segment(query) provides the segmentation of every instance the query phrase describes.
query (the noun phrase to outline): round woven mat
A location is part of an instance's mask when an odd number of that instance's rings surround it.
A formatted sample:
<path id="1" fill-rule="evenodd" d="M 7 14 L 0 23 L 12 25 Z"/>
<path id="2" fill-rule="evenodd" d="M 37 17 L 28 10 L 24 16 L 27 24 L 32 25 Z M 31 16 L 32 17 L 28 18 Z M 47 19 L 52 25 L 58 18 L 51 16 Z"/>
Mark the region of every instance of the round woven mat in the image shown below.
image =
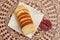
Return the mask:
<path id="1" fill-rule="evenodd" d="M 60 33 L 59 35 L 60 31 L 60 6 L 59 6 L 60 4 L 60 0 L 0 0 L 0 40 L 60 40 Z M 9 21 L 12 14 L 17 6 L 19 2 L 23 2 L 28 5 L 29 5 L 34 8 L 43 13 L 44 15 L 44 19 L 49 19 L 51 22 L 52 23 L 52 27 L 49 31 L 45 32 L 40 30 L 40 28 L 38 28 L 38 29 L 34 35 L 31 39 L 21 34 L 20 34 L 14 30 L 9 27 L 8 26 Z"/>

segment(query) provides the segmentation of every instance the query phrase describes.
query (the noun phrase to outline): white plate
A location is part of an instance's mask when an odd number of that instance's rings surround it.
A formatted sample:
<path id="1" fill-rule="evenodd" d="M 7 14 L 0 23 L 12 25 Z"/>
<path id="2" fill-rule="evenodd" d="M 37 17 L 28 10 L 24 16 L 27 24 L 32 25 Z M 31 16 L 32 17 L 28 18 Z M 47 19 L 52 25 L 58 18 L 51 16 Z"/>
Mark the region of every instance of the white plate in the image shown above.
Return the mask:
<path id="1" fill-rule="evenodd" d="M 36 30 L 34 32 L 27 35 L 26 36 L 30 37 L 28 38 L 32 38 L 32 37 L 36 31 L 39 25 L 42 20 L 44 15 L 43 14 L 32 7 L 29 6 L 25 4 L 20 2 L 19 5 L 23 5 L 27 7 L 30 12 L 30 14 L 34 24 L 35 24 Z M 20 33 L 21 33 L 20 26 L 19 26 L 15 16 L 14 13 L 13 13 L 11 18 L 8 24 L 9 27 Z"/>

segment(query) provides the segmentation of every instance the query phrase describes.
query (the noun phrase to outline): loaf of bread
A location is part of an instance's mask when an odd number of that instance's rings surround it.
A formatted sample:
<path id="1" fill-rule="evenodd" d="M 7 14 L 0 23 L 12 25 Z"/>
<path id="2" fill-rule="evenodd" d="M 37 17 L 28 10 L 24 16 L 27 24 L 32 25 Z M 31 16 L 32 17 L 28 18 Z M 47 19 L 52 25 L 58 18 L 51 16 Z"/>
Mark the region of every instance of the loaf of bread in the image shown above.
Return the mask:
<path id="1" fill-rule="evenodd" d="M 35 30 L 35 26 L 34 25 L 31 17 L 29 13 L 29 11 L 25 6 L 21 5 L 17 7 L 15 11 L 15 14 L 16 16 L 21 29 L 24 35 L 26 35 L 34 31 Z"/>

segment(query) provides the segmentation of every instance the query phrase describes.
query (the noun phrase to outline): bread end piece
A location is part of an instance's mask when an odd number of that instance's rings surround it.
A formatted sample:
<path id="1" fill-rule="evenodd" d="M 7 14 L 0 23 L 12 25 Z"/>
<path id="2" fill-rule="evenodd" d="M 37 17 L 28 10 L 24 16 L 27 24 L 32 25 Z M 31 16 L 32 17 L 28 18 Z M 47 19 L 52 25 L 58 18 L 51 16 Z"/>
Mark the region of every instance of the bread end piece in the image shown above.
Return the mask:
<path id="1" fill-rule="evenodd" d="M 17 12 L 23 10 L 24 9 L 28 10 L 27 9 L 24 5 L 21 5 L 17 7 L 15 11 L 16 14 Z"/>

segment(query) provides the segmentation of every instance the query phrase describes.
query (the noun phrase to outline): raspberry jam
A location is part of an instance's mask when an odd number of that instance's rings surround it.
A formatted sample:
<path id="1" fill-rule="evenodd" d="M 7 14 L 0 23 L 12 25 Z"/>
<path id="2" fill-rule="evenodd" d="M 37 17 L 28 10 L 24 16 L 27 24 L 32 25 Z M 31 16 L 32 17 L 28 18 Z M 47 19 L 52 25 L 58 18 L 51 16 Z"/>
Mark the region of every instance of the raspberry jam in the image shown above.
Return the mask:
<path id="1" fill-rule="evenodd" d="M 43 20 L 39 26 L 41 30 L 46 31 L 47 31 L 52 28 L 52 24 L 51 24 L 50 20 L 44 19 L 46 20 Z"/>

